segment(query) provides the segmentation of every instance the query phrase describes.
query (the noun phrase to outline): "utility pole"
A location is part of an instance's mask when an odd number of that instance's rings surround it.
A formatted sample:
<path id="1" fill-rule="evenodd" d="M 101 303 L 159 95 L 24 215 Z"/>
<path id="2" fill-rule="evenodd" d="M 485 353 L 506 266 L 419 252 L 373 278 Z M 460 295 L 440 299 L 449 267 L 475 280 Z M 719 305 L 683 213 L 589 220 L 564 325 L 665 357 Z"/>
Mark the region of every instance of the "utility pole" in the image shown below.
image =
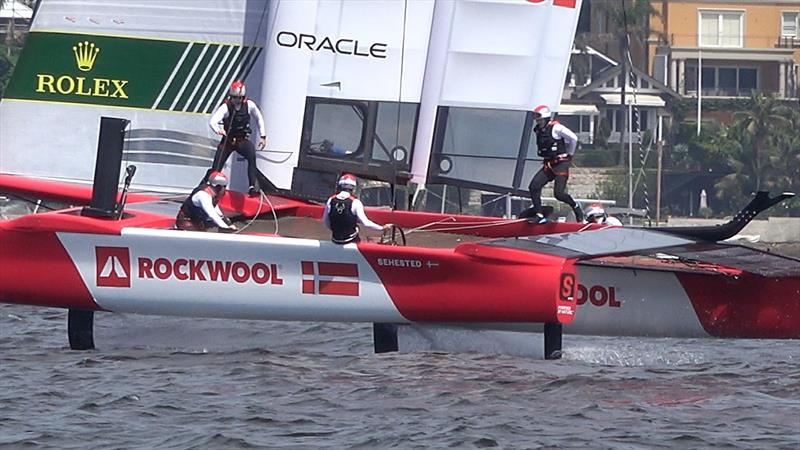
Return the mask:
<path id="1" fill-rule="evenodd" d="M 619 109 L 622 112 L 618 116 L 623 118 L 623 124 L 616 123 L 620 134 L 620 146 L 618 162 L 619 166 L 624 164 L 625 147 L 625 143 L 624 139 L 627 128 L 626 98 L 626 94 L 628 79 L 628 72 L 629 72 L 627 56 L 627 35 L 621 37 L 620 46 L 621 71 L 620 73 L 622 76 L 620 104 Z"/>

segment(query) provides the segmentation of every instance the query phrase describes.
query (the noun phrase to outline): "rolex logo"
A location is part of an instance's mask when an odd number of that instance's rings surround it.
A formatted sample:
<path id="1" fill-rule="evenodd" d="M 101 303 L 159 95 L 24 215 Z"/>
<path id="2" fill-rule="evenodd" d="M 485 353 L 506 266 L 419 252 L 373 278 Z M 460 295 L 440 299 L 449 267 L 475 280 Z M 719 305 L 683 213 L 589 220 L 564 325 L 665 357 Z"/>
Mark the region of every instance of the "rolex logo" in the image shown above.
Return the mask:
<path id="1" fill-rule="evenodd" d="M 96 44 L 85 41 L 84 42 L 80 42 L 72 48 L 75 56 L 78 68 L 80 71 L 87 72 L 91 70 L 95 62 L 97 55 L 100 49 L 94 45 Z"/>

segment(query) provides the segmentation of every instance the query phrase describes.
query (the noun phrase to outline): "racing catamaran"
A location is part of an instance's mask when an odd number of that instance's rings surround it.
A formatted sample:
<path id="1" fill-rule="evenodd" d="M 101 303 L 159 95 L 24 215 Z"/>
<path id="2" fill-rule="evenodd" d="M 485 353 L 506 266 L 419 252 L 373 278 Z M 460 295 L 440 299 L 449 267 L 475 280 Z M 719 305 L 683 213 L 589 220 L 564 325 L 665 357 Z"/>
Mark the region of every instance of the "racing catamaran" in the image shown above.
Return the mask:
<path id="1" fill-rule="evenodd" d="M 527 184 L 538 161 L 531 155 L 531 104 L 558 104 L 580 4 L 580 0 L 423 2 L 221 0 L 189 6 L 178 0 L 139 4 L 116 1 L 86 7 L 83 1 L 40 2 L 26 47 L 0 109 L 0 190 L 20 198 L 56 200 L 78 206 L 0 221 L 0 302 L 68 308 L 71 348 L 91 348 L 93 311 L 278 320 L 322 320 L 374 322 L 376 351 L 398 349 L 398 334 L 410 326 L 454 326 L 466 329 L 539 330 L 544 323 L 546 358 L 559 355 L 562 324 L 567 332 L 613 335 L 800 338 L 800 261 L 723 242 L 763 210 L 787 197 L 762 194 L 723 227 L 687 229 L 640 229 L 566 223 L 535 225 L 519 220 L 380 209 L 368 210 L 374 221 L 396 224 L 392 243 L 399 244 L 405 229 L 408 246 L 366 242 L 338 246 L 327 241 L 319 222 L 323 207 L 308 200 L 331 188 L 327 182 L 342 170 L 391 183 L 461 180 L 466 185 L 512 192 Z M 177 231 L 171 228 L 180 203 L 163 192 L 185 192 L 202 178 L 217 146 L 207 125 L 208 113 L 219 103 L 232 79 L 246 78 L 269 126 L 269 147 L 258 161 L 259 168 L 281 191 L 253 199 L 229 190 L 221 206 L 232 219 L 273 218 L 277 228 L 267 233 L 245 231 L 234 235 Z M 137 166 L 132 187 L 162 194 L 130 193 L 124 202 L 117 192 L 122 167 Z M 241 160 L 226 168 L 235 183 L 244 179 Z M 421 235 L 438 235 L 432 244 Z"/>

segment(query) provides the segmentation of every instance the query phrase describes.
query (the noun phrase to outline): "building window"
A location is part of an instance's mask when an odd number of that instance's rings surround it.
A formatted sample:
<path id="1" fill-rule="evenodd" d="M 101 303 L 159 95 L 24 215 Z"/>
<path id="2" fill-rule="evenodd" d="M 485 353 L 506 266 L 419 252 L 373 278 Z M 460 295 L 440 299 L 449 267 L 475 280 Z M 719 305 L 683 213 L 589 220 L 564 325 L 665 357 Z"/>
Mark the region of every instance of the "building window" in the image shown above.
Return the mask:
<path id="1" fill-rule="evenodd" d="M 744 13 L 733 11 L 700 11 L 699 38 L 699 46 L 704 47 L 743 47 L 743 33 Z"/>
<path id="2" fill-rule="evenodd" d="M 702 92 L 704 95 L 727 96 L 749 96 L 753 90 L 757 90 L 757 68 L 719 67 L 708 66 L 704 65 L 702 71 Z M 687 66 L 686 71 L 685 85 L 688 92 L 697 92 L 697 66 Z"/>
<path id="3" fill-rule="evenodd" d="M 784 37 L 798 37 L 798 30 L 800 30 L 800 12 L 782 12 L 782 18 L 781 35 Z"/>

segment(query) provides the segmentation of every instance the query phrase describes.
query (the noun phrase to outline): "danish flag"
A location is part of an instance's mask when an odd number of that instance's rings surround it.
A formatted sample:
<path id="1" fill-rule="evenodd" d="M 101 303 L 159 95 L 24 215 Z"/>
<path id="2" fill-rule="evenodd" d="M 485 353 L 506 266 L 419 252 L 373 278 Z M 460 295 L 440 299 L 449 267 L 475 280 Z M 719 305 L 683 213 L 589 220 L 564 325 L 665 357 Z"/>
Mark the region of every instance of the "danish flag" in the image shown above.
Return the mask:
<path id="1" fill-rule="evenodd" d="M 309 294 L 334 295 L 359 296 L 359 290 L 358 265 L 350 263 L 322 262 L 302 261 L 302 294 Z"/>
<path id="2" fill-rule="evenodd" d="M 131 287 L 130 277 L 131 273 L 129 251 L 127 247 L 96 247 L 96 284 L 100 287 Z"/>

